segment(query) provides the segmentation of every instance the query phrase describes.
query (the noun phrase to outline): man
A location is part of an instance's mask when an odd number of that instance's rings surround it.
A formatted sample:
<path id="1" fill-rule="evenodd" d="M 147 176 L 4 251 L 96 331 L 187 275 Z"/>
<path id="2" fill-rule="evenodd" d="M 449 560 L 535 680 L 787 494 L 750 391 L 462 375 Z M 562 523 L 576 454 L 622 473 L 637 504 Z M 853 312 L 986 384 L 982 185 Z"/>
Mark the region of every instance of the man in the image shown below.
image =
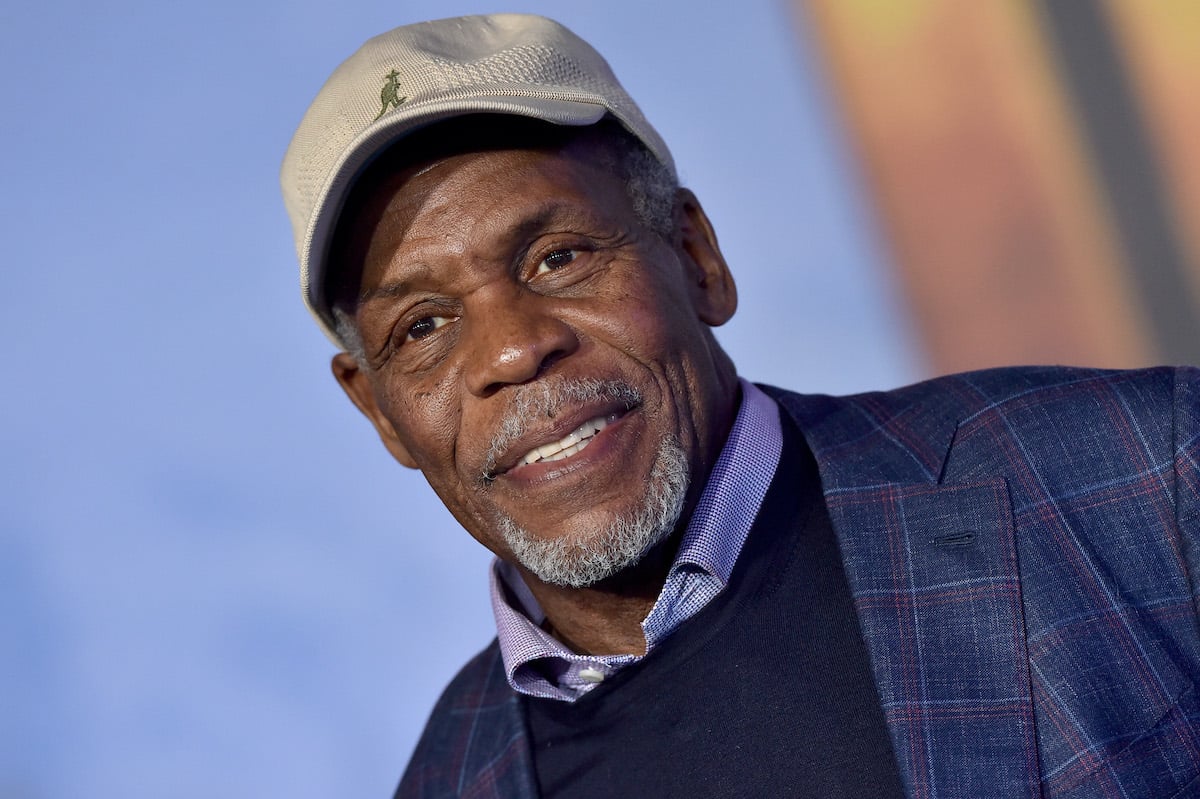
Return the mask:
<path id="1" fill-rule="evenodd" d="M 742 381 L 710 331 L 735 312 L 735 285 L 697 198 L 678 186 L 670 153 L 596 52 L 560 25 L 540 18 L 501 14 L 403 27 L 370 41 L 335 72 L 309 109 L 285 158 L 282 177 L 310 310 L 340 349 L 333 373 L 398 461 L 420 471 L 466 530 L 498 556 L 490 582 L 499 638 L 460 672 L 437 705 L 398 790 L 398 796 L 1200 796 L 1200 707 L 1191 684 L 1200 667 L 1196 604 L 1198 500 L 1197 374 L 1187 369 L 1116 373 L 1041 368 L 982 372 L 854 398 L 804 397 Z"/>

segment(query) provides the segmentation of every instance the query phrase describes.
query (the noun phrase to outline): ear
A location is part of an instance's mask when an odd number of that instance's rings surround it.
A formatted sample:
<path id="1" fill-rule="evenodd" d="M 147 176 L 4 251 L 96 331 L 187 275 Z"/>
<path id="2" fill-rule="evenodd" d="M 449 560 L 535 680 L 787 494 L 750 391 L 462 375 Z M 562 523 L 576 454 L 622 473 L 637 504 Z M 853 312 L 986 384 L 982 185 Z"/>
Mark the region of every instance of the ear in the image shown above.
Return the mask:
<path id="1" fill-rule="evenodd" d="M 721 252 L 712 225 L 696 197 L 690 190 L 680 188 L 676 198 L 677 233 L 682 253 L 686 256 L 685 267 L 691 267 L 691 287 L 693 299 L 702 321 L 713 327 L 720 326 L 729 320 L 735 312 L 737 304 L 736 286 L 728 266 Z"/>
<path id="2" fill-rule="evenodd" d="M 391 422 L 380 408 L 368 375 L 352 355 L 342 351 L 333 357 L 331 365 L 334 376 L 352 402 L 375 427 L 384 445 L 397 461 L 409 468 L 417 468 L 417 464 L 407 449 L 400 441 Z"/>

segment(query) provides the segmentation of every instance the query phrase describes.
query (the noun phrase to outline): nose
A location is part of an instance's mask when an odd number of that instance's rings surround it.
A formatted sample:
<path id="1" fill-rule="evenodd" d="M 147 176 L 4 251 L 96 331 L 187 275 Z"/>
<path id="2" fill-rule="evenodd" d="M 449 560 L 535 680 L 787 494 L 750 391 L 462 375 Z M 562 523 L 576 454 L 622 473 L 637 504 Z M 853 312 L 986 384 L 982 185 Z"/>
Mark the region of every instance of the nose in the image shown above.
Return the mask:
<path id="1" fill-rule="evenodd" d="M 514 288 L 486 298 L 478 298 L 474 308 L 464 308 L 467 342 L 465 377 L 467 390 L 484 399 L 507 385 L 524 383 L 537 377 L 558 360 L 575 352 L 579 346 L 579 340 L 573 328 L 555 314 L 554 301 L 523 288 Z"/>

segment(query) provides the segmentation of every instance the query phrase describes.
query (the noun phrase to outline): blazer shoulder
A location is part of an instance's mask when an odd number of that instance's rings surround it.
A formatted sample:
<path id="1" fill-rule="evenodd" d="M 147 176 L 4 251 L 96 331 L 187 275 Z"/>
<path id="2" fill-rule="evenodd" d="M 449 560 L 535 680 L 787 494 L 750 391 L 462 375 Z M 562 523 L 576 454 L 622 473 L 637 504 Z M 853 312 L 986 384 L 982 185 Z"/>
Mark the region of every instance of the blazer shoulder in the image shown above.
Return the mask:
<path id="1" fill-rule="evenodd" d="M 960 443 L 962 430 L 977 427 L 1005 428 L 1023 437 L 1022 429 L 1035 429 L 1039 422 L 1064 430 L 1105 426 L 1095 420 L 1113 415 L 1169 425 L 1173 405 L 1191 396 L 1191 416 L 1195 416 L 1195 398 L 1200 397 L 1196 369 L 1162 367 L 1140 370 L 1107 370 L 1049 366 L 995 368 L 934 378 L 896 389 L 845 396 L 802 395 L 767 386 L 763 387 L 798 424 L 823 469 L 823 476 L 830 486 L 866 485 L 887 482 L 943 482 L 950 445 Z"/>
<path id="2" fill-rule="evenodd" d="M 893 389 L 867 392 L 843 396 L 797 393 L 771 386 L 760 386 L 791 411 L 811 416 L 869 405 L 881 412 L 895 414 L 917 410 L 927 414 L 968 415 L 1031 395 L 1073 391 L 1083 388 L 1131 386 L 1139 390 L 1161 391 L 1160 397 L 1167 400 L 1180 388 L 1200 394 L 1200 369 L 1186 366 L 1123 370 L 1054 366 L 1016 366 L 993 368 L 940 376 Z"/>

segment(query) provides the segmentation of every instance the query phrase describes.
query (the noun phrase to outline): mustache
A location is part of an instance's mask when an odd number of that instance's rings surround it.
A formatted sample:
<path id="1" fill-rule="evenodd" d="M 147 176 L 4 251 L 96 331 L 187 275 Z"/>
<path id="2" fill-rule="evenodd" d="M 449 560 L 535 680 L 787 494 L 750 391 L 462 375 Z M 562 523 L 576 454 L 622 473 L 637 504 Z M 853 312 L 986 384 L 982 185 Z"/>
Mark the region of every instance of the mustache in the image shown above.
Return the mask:
<path id="1" fill-rule="evenodd" d="M 620 402 L 627 411 L 640 404 L 643 396 L 634 386 L 619 380 L 548 378 L 532 383 L 514 387 L 487 452 L 481 478 L 486 485 L 494 480 L 497 462 L 529 428 L 534 421 L 545 418 L 553 418 L 569 407 L 590 402 Z"/>

